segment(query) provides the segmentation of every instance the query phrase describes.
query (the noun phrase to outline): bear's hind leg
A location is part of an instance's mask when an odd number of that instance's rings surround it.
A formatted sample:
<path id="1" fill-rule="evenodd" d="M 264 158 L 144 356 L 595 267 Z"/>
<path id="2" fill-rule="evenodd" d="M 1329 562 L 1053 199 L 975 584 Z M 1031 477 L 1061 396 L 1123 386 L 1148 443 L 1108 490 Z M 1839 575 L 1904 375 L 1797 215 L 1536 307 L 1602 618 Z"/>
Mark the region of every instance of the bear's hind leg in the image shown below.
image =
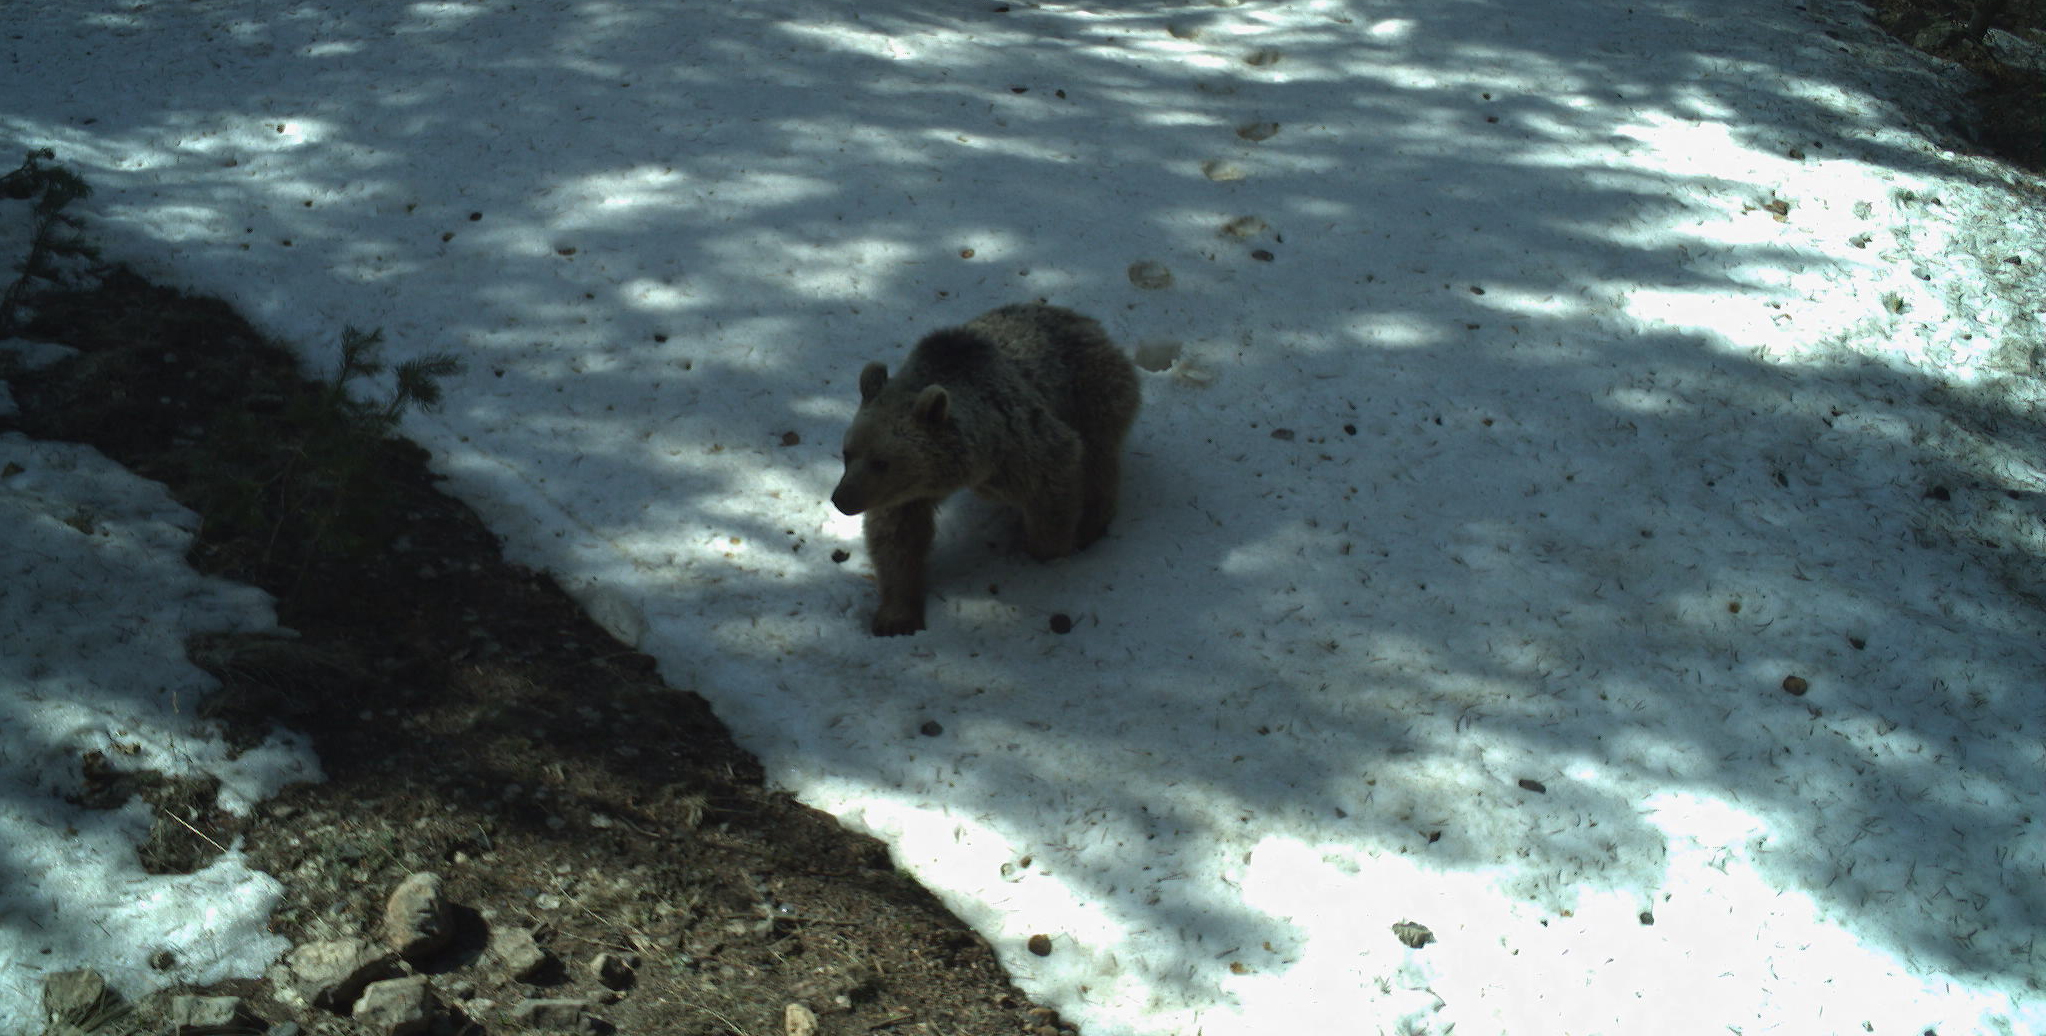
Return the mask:
<path id="1" fill-rule="evenodd" d="M 1118 450 L 1089 450 L 1083 480 L 1083 504 L 1077 531 L 1076 549 L 1083 549 L 1102 537 L 1116 511 L 1119 491 L 1120 465 Z"/>
<path id="2" fill-rule="evenodd" d="M 879 586 L 881 602 L 873 618 L 872 631 L 875 636 L 909 635 L 925 628 L 924 608 L 927 557 L 935 534 L 934 501 L 922 500 L 868 512 L 864 522 L 864 535 Z"/>
<path id="3" fill-rule="evenodd" d="M 1024 543 L 1027 551 L 1037 560 L 1047 561 L 1073 554 L 1076 548 L 1076 535 L 1081 515 L 1081 504 L 1074 487 L 1069 484 L 1049 490 L 1041 496 L 1023 506 Z"/>
<path id="4" fill-rule="evenodd" d="M 1073 554 L 1084 509 L 1083 450 L 1075 437 L 1062 441 L 1047 443 L 1039 455 L 1034 477 L 1024 484 L 1012 487 L 1003 495 L 1022 512 L 1024 546 L 1031 556 L 1043 562 Z"/>

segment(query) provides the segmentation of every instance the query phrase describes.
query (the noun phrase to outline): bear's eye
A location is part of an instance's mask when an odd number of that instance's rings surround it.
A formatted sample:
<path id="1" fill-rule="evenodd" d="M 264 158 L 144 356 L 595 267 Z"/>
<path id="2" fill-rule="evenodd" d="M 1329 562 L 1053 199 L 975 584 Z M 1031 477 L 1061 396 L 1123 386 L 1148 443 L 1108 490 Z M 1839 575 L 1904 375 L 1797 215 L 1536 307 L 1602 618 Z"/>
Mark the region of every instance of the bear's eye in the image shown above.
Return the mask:
<path id="1" fill-rule="evenodd" d="M 868 467 L 871 471 L 877 474 L 886 474 L 889 469 L 889 464 L 887 460 L 876 460 L 869 462 Z"/>

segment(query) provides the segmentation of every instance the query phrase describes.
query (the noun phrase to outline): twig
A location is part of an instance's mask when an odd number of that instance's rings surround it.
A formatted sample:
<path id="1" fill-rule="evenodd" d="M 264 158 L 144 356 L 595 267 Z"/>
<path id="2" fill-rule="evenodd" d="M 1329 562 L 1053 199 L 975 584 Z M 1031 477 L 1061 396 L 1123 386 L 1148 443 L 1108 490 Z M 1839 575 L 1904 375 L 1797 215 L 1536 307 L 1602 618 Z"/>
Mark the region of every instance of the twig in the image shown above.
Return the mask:
<path id="1" fill-rule="evenodd" d="M 226 848 L 174 813 L 167 809 L 159 807 L 159 811 L 165 816 L 176 822 L 223 854 L 227 852 Z"/>

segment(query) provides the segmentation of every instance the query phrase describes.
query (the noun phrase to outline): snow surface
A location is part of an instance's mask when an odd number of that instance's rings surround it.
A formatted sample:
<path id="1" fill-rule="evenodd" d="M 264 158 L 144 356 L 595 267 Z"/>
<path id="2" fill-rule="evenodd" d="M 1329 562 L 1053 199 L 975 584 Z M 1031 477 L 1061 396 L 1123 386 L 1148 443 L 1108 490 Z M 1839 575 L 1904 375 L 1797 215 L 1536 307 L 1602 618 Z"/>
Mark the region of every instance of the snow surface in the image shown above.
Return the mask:
<path id="1" fill-rule="evenodd" d="M 1879 35 L 1855 5 L 1734 0 L 1392 4 L 1345 0 L 1232 3 L 731 3 L 55 0 L 9 5 L 0 137 L 55 150 L 97 188 L 86 210 L 113 255 L 233 303 L 325 365 L 342 326 L 383 327 L 399 357 L 450 349 L 470 362 L 443 412 L 407 426 L 521 561 L 553 570 L 720 713 L 782 785 L 892 844 L 897 858 L 991 940 L 1021 984 L 1095 1036 L 1321 1031 L 1422 1033 L 2042 1032 L 2042 625 L 2041 214 L 2034 185 L 1943 148 L 1965 79 Z M 860 365 L 994 305 L 1039 296 L 1099 316 L 1125 343 L 1177 343 L 1178 362 L 1148 375 L 1117 527 L 1083 556 L 1039 566 L 1009 550 L 1006 519 L 968 501 L 947 510 L 928 633 L 875 641 L 858 526 L 826 503 Z M 1172 286 L 1144 291 L 1125 272 L 1139 261 L 1167 266 Z M 1437 941 L 1409 950 L 1390 928 L 1424 923 Z"/>

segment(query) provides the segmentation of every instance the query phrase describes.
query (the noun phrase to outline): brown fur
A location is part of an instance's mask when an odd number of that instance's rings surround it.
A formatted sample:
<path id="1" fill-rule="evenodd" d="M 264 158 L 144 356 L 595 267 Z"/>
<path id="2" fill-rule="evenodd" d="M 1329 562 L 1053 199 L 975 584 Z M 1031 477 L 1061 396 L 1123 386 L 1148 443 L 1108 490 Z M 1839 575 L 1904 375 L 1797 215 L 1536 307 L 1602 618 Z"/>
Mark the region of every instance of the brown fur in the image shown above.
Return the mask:
<path id="1" fill-rule="evenodd" d="M 845 473 L 832 495 L 832 503 L 847 515 L 865 514 L 864 532 L 882 596 L 871 627 L 876 636 L 910 634 L 924 628 L 925 564 L 935 529 L 935 505 L 965 487 L 1022 510 L 1025 547 L 1042 561 L 1067 555 L 1102 537 L 1117 505 L 1121 445 L 1140 404 L 1140 385 L 1134 367 L 1092 319 L 1062 308 L 1025 303 L 992 310 L 959 328 L 938 331 L 921 340 L 893 379 L 883 364 L 870 362 L 860 374 L 861 406 L 844 440 Z"/>

